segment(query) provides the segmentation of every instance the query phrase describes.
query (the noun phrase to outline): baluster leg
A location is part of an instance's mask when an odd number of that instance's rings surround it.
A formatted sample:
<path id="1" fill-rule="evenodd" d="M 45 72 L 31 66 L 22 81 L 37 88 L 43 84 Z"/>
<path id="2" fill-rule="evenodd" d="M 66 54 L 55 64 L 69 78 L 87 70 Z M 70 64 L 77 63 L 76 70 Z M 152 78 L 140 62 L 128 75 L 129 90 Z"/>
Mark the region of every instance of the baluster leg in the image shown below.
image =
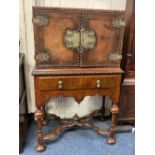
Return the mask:
<path id="1" fill-rule="evenodd" d="M 45 106 L 46 105 L 42 106 L 43 118 L 43 125 L 48 125 L 48 120 L 46 114 Z"/>
<path id="2" fill-rule="evenodd" d="M 36 151 L 40 152 L 44 151 L 46 147 L 45 146 L 43 143 L 43 135 L 42 131 L 43 119 L 43 111 L 42 113 L 41 109 L 37 109 L 35 113 L 35 118 L 37 122 L 37 126 L 38 136 L 38 140 L 37 141 L 38 143 L 36 147 Z"/>
<path id="3" fill-rule="evenodd" d="M 115 144 L 116 141 L 115 136 L 115 128 L 117 121 L 117 116 L 119 111 L 118 104 L 114 103 L 111 108 L 110 110 L 112 114 L 112 119 L 111 128 L 110 126 L 108 141 L 107 140 L 108 144 Z"/>
<path id="4" fill-rule="evenodd" d="M 99 120 L 103 121 L 104 119 L 105 121 L 104 113 L 105 115 L 105 96 L 103 96 L 102 99 L 102 106 L 100 111 Z"/>

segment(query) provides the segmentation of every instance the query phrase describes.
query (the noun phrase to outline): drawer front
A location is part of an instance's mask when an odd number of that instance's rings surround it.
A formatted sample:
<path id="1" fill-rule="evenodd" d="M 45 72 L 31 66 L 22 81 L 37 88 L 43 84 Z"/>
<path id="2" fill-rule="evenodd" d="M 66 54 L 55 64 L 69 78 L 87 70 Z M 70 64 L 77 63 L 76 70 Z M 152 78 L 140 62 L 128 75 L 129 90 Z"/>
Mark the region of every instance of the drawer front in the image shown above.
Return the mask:
<path id="1" fill-rule="evenodd" d="M 47 90 L 45 91 L 50 90 L 71 90 L 78 89 L 79 83 L 78 78 L 39 78 L 38 84 L 39 90 Z"/>
<path id="2" fill-rule="evenodd" d="M 39 77 L 37 81 L 38 81 L 37 88 L 38 86 L 39 90 L 47 91 L 54 90 L 67 90 L 84 89 L 96 89 L 109 88 L 113 88 L 117 86 L 117 77 L 109 76 L 104 77 L 102 76 L 87 76 L 75 77 L 71 77 L 65 76 L 67 77 Z"/>
<path id="3" fill-rule="evenodd" d="M 111 88 L 116 87 L 116 82 L 117 82 L 115 77 L 85 77 L 87 78 L 83 78 L 81 82 L 80 87 L 82 89 L 93 89 L 98 88 L 96 89 L 105 88 Z"/>

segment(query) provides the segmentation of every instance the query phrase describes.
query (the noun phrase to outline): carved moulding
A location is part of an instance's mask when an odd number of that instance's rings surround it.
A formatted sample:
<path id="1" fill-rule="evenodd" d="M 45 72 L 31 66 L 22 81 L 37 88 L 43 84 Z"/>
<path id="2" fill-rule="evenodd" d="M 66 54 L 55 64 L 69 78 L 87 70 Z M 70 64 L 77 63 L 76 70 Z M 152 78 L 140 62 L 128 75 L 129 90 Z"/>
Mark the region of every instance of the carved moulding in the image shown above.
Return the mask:
<path id="1" fill-rule="evenodd" d="M 109 74 L 120 73 L 124 73 L 123 69 L 122 71 L 121 69 L 119 72 L 116 70 L 111 71 L 107 70 L 108 71 L 104 70 L 106 71 L 97 71 L 93 72 L 95 71 L 91 72 L 93 71 L 88 71 L 86 72 L 81 70 L 79 73 L 79 71 L 75 72 L 76 71 L 72 72 L 74 71 L 66 72 L 59 71 L 61 72 L 56 72 L 52 71 L 54 72 L 44 71 L 38 71 L 34 68 L 32 72 L 32 75 L 36 76 L 47 75 L 47 76 L 54 75 L 92 75 L 92 73 L 95 75 Z"/>

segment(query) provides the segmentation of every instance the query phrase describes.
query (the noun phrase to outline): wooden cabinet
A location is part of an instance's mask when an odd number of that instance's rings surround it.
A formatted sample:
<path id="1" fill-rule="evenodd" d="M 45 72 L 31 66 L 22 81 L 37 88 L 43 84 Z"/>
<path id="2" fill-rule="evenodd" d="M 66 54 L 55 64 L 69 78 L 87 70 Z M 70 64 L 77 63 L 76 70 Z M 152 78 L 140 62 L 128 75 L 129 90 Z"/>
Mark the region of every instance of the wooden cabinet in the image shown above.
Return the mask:
<path id="1" fill-rule="evenodd" d="M 130 123 L 134 124 L 135 122 L 135 0 L 129 0 L 127 1 L 126 16 L 126 21 L 127 25 L 126 25 L 124 37 L 123 52 L 123 57 L 121 66 L 125 72 L 123 79 L 121 91 L 120 102 L 119 104 L 120 108 L 120 112 L 118 120 L 118 123 Z"/>
<path id="2" fill-rule="evenodd" d="M 33 10 L 33 18 L 35 37 L 35 47 L 36 56 L 35 54 L 36 63 L 36 67 L 38 68 L 69 67 L 115 67 L 119 67 L 121 59 L 121 51 L 122 43 L 124 28 L 124 12 L 120 11 L 88 10 L 64 9 L 39 8 L 35 7 Z"/>
<path id="3" fill-rule="evenodd" d="M 33 10 L 33 19 L 35 43 L 35 55 L 36 65 L 33 71 L 35 86 L 35 91 L 36 105 L 37 109 L 35 113 L 38 129 L 38 143 L 36 149 L 38 151 L 44 151 L 45 149 L 44 141 L 52 138 L 64 128 L 71 127 L 75 125 L 90 127 L 99 134 L 108 136 L 108 143 L 113 145 L 116 141 L 115 136 L 115 127 L 117 115 L 119 111 L 119 107 L 118 105 L 119 101 L 121 80 L 123 71 L 120 67 L 122 56 L 122 49 L 125 20 L 124 22 L 125 15 L 123 11 L 92 10 L 82 9 L 69 9 L 34 7 Z M 89 116 L 81 119 L 77 115 L 71 120 L 65 120 L 62 125 L 61 125 L 49 134 L 44 136 L 42 132 L 42 125 L 47 123 L 47 119 L 45 107 L 46 102 L 52 97 L 64 96 L 72 96 L 78 102 L 82 101 L 85 96 L 92 96 L 98 94 L 104 96 L 108 96 L 113 100 L 113 104 L 110 110 L 112 114 L 112 123 L 108 130 L 106 131 L 95 126 L 90 122 L 91 118 L 97 114 L 95 112 Z"/>
<path id="4" fill-rule="evenodd" d="M 120 101 L 120 111 L 118 121 L 120 123 L 130 123 L 134 124 L 135 118 L 135 103 L 134 105 L 135 101 L 135 80 L 133 79 L 124 79 L 121 90 Z"/>

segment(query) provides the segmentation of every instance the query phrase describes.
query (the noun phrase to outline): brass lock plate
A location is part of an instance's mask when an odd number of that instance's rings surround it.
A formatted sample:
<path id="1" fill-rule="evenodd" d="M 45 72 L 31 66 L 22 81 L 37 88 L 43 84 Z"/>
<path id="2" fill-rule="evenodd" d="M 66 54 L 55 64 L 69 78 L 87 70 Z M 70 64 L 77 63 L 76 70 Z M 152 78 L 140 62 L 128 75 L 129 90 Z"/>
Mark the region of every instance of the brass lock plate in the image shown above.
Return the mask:
<path id="1" fill-rule="evenodd" d="M 91 30 L 89 31 L 90 30 L 85 30 L 84 28 L 80 30 L 82 31 L 81 34 L 81 44 L 83 45 L 80 45 L 86 49 L 91 49 L 95 48 L 96 44 L 96 39 L 95 32 Z"/>
<path id="2" fill-rule="evenodd" d="M 64 39 L 65 47 L 71 49 L 77 49 L 77 51 L 80 46 L 80 33 L 79 32 L 75 30 L 67 29 L 65 33 Z"/>
<path id="3" fill-rule="evenodd" d="M 85 30 L 83 26 L 79 31 L 77 30 L 67 29 L 65 33 L 64 40 L 65 47 L 69 49 L 74 49 L 80 52 L 81 53 L 82 53 L 87 50 L 90 49 L 92 49 L 96 47 L 96 38 L 95 31 L 91 30 Z"/>

